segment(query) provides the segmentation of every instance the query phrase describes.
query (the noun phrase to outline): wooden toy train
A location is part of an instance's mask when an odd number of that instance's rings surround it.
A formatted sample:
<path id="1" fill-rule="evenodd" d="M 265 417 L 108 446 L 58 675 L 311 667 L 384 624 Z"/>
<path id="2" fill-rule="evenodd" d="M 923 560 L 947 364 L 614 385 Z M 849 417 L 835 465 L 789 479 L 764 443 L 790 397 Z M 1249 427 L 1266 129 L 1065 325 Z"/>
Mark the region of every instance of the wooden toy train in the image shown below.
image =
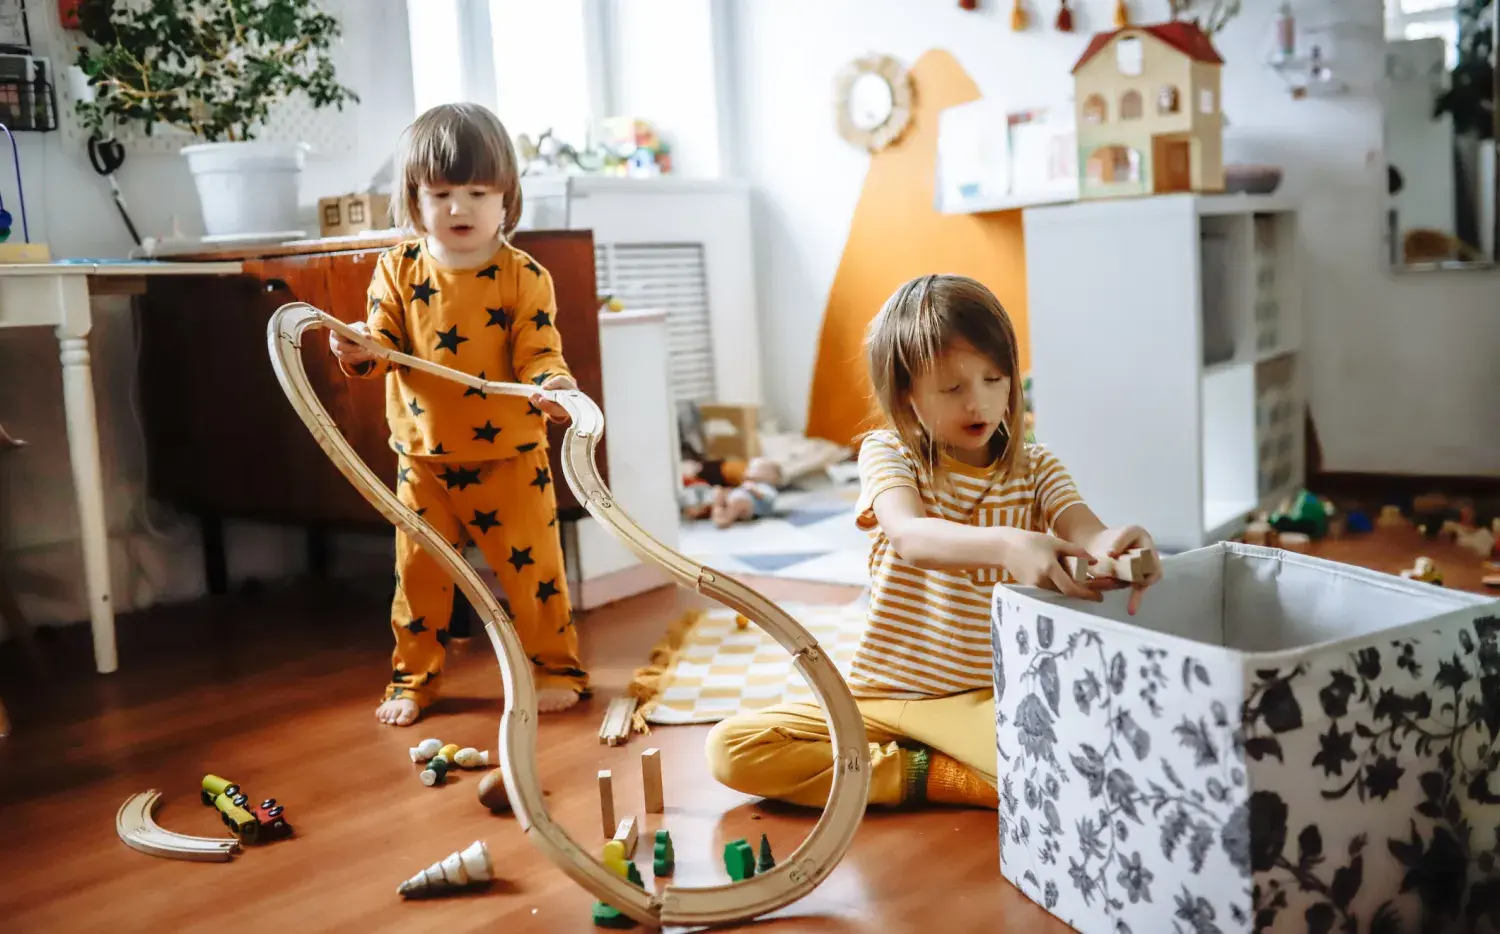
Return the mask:
<path id="1" fill-rule="evenodd" d="M 217 808 L 224 823 L 246 845 L 292 835 L 292 828 L 284 816 L 284 809 L 272 798 L 266 799 L 259 805 L 249 807 L 247 797 L 236 783 L 210 773 L 204 776 L 200 796 L 203 804 Z"/>

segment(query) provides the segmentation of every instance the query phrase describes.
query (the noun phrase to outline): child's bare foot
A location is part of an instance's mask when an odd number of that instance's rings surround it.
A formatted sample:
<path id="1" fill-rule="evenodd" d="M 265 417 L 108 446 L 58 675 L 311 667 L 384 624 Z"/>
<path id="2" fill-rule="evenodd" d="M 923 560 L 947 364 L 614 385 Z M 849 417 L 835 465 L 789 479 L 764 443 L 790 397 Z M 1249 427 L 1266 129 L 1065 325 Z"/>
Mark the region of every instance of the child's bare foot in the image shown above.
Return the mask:
<path id="1" fill-rule="evenodd" d="M 543 713 L 563 711 L 572 707 L 578 702 L 578 693 L 572 689 L 564 688 L 540 688 L 537 692 L 538 711 Z"/>
<path id="2" fill-rule="evenodd" d="M 416 702 L 408 698 L 395 698 L 384 702 L 377 708 L 376 715 L 378 720 L 391 725 L 402 726 L 410 725 L 418 719 L 419 711 Z"/>

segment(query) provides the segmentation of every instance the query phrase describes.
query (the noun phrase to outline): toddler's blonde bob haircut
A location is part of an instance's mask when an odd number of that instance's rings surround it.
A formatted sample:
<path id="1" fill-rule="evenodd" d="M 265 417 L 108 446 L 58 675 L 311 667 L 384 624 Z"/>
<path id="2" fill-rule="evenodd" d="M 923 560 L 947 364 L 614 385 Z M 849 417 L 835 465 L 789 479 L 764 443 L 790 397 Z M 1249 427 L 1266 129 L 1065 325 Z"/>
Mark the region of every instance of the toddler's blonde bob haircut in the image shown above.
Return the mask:
<path id="1" fill-rule="evenodd" d="M 521 216 L 522 200 L 516 154 L 510 136 L 499 119 L 487 108 L 470 102 L 438 105 L 419 116 L 403 135 L 396 160 L 391 213 L 394 225 L 428 235 L 422 224 L 418 196 L 421 185 L 443 186 L 483 185 L 494 189 L 502 195 L 506 209 L 500 234 L 508 239 L 515 229 Z"/>

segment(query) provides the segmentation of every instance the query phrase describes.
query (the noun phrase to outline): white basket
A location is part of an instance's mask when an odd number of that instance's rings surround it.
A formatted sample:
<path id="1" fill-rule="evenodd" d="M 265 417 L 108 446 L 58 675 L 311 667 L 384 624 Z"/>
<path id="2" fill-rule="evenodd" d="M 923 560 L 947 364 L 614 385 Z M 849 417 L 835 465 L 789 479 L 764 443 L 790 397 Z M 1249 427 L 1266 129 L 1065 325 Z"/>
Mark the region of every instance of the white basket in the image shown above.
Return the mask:
<path id="1" fill-rule="evenodd" d="M 1225 543 L 1163 559 L 1164 579 L 1147 592 L 1136 618 L 1125 614 L 1125 592 L 1114 592 L 1100 606 L 1029 588 L 997 586 L 992 604 L 1002 873 L 1024 893 L 1085 934 L 1173 934 L 1178 931 L 1445 933 L 1495 931 L 1491 912 L 1500 912 L 1500 778 L 1490 775 L 1500 761 L 1500 601 L 1274 549 Z"/>

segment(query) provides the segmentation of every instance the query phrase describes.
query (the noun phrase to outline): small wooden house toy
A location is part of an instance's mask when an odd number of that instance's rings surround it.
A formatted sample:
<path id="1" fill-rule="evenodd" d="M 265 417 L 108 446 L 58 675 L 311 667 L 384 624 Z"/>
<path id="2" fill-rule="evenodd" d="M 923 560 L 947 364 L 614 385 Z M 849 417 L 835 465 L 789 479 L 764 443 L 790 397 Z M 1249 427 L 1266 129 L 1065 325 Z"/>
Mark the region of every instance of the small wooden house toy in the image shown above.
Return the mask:
<path id="1" fill-rule="evenodd" d="M 355 235 L 368 230 L 383 229 L 390 226 L 388 218 L 390 199 L 388 195 L 372 193 L 354 193 L 319 199 L 318 206 L 321 236 L 326 237 Z"/>
<path id="2" fill-rule="evenodd" d="M 1221 96 L 1222 60 L 1208 35 L 1193 22 L 1171 22 L 1146 26 L 1132 26 L 1095 34 L 1074 68 L 1080 198 L 1087 199 L 1182 192 L 1220 192 L 1224 190 Z"/>

